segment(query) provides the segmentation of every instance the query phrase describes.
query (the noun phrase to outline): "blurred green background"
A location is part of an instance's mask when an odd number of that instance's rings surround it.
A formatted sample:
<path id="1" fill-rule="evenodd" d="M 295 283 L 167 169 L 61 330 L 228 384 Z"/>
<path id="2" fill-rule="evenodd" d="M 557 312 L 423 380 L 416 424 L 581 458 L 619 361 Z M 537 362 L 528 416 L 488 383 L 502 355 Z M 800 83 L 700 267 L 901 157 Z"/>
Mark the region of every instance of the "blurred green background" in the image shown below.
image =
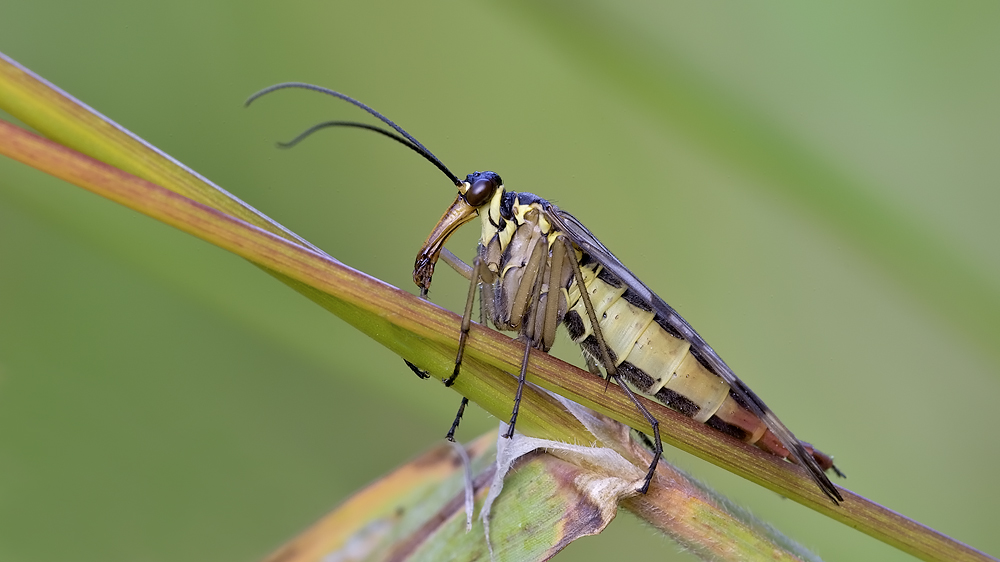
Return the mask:
<path id="1" fill-rule="evenodd" d="M 1 50 L 354 267 L 409 289 L 413 254 L 454 195 L 453 187 L 433 167 L 385 138 L 358 131 L 325 131 L 290 152 L 273 146 L 321 119 L 364 119 L 363 113 L 331 98 L 300 91 L 279 92 L 244 110 L 241 101 L 261 87 L 287 80 L 315 82 L 354 95 L 397 121 L 461 175 L 484 168 L 499 171 L 510 189 L 538 193 L 577 215 L 634 271 L 687 318 L 799 436 L 836 455 L 850 489 L 994 555 L 1000 554 L 997 526 L 1000 397 L 1000 192 L 997 179 L 1000 148 L 1000 7 L 995 3 L 855 2 L 826 6 L 701 2 L 384 2 L 4 2 L 0 24 Z M 255 561 L 358 489 L 441 439 L 459 402 L 457 394 L 413 376 L 398 358 L 241 259 L 5 158 L 0 161 L 0 561 Z M 908 556 L 674 449 L 667 456 L 830 560 L 907 560 Z M 625 514 L 605 534 L 570 545 L 560 560 L 601 560 L 622 556 L 692 559 Z M 442 267 L 431 294 L 436 301 L 455 310 L 464 299 L 464 281 Z M 469 440 L 497 422 L 475 410 L 460 433 Z M 449 245 L 463 257 L 472 255 L 477 228 L 469 227 Z M 568 360 L 579 355 L 566 341 L 554 351 Z"/>

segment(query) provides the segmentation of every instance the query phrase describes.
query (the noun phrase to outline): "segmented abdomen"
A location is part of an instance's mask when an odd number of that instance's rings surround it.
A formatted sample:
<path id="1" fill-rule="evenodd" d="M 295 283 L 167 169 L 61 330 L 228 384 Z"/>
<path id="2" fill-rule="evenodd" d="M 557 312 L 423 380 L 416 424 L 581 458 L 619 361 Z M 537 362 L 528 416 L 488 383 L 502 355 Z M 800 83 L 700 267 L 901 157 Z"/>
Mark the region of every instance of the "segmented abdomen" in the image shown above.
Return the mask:
<path id="1" fill-rule="evenodd" d="M 649 306 L 595 261 L 588 264 L 585 257 L 581 267 L 585 285 L 594 309 L 600 329 L 618 373 L 635 390 L 685 415 L 747 442 L 756 444 L 778 456 L 787 457 L 788 451 L 766 427 L 763 421 L 750 412 L 732 392 L 728 383 L 708 369 L 691 350 L 691 345 L 657 316 Z M 563 320 L 572 339 L 598 364 L 602 364 L 600 348 L 575 280 L 567 290 L 568 310 Z"/>

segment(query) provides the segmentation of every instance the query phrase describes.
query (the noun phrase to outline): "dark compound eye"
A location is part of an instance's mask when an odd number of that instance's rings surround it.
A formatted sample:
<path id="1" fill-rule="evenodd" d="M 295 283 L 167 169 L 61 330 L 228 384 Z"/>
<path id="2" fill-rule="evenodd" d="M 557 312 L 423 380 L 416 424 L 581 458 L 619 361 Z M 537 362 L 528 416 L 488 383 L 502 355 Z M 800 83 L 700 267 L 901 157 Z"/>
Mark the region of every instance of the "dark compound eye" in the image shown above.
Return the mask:
<path id="1" fill-rule="evenodd" d="M 498 175 L 489 173 L 484 173 L 474 180 L 464 195 L 466 202 L 474 207 L 478 207 L 488 202 L 492 197 L 500 184 L 500 179 Z"/>

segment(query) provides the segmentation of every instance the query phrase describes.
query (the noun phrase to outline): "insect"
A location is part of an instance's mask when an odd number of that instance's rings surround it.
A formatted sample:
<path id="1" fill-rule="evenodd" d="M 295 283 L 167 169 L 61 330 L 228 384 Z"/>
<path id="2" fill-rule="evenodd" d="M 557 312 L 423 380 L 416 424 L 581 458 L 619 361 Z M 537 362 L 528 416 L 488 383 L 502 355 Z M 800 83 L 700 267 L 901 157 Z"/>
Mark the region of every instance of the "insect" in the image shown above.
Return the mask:
<path id="1" fill-rule="evenodd" d="M 292 87 L 324 92 L 363 109 L 396 131 L 354 121 L 330 121 L 314 126 L 283 146 L 291 146 L 321 128 L 337 126 L 362 128 L 382 134 L 412 149 L 439 168 L 458 188 L 458 196 L 428 236 L 415 261 L 413 277 L 424 298 L 428 293 L 436 263 L 441 258 L 471 279 L 469 294 L 464 313 L 455 368 L 444 384 L 451 385 L 460 374 L 464 347 L 469 333 L 475 292 L 480 291 L 481 312 L 497 329 L 516 332 L 525 347 L 507 438 L 513 436 L 531 350 L 549 351 L 559 324 L 565 325 L 572 340 L 580 345 L 590 371 L 618 384 L 653 428 L 653 458 L 640 492 L 646 493 L 663 449 L 657 421 L 635 396 L 636 391 L 700 422 L 805 467 L 820 489 L 836 504 L 844 499 L 826 475 L 828 469 L 843 477 L 830 457 L 797 438 L 686 321 L 642 282 L 576 218 L 536 194 L 508 191 L 496 172 L 474 172 L 461 181 L 437 157 L 396 124 L 368 106 L 344 94 L 309 84 L 284 82 L 254 94 L 247 103 L 274 90 Z M 444 244 L 457 229 L 478 216 L 481 220 L 481 237 L 471 271 L 444 249 Z M 452 437 L 468 401 L 464 398 L 448 436 Z M 409 366 L 421 377 L 428 376 L 408 362 Z"/>

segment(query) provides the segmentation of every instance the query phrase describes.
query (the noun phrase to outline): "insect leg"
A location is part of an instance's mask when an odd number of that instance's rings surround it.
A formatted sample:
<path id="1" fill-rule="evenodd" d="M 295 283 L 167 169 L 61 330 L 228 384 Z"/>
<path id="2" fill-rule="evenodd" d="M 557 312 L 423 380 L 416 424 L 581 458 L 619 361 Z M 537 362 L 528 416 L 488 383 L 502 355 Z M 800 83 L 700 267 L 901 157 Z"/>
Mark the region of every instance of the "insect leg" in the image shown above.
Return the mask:
<path id="1" fill-rule="evenodd" d="M 477 257 L 475 261 L 476 267 L 470 267 L 446 249 L 442 249 L 442 255 L 447 263 L 472 282 L 464 316 L 471 316 L 470 303 L 474 296 L 474 286 L 480 286 L 480 299 L 479 324 L 484 323 L 483 297 L 485 296 L 482 284 L 475 281 L 478 277 L 480 259 Z M 447 440 L 454 442 L 454 435 L 460 423 L 465 410 L 469 402 L 468 398 L 463 396 L 460 406 L 451 427 L 446 435 Z M 463 316 L 463 333 L 460 337 L 460 347 L 459 356 L 456 360 L 456 371 L 452 374 L 455 378 L 460 364 L 464 340 L 468 332 L 468 328 L 465 328 L 466 323 Z M 459 267 L 464 266 L 464 270 Z"/>
<path id="2" fill-rule="evenodd" d="M 430 378 L 430 374 L 428 372 L 421 369 L 411 362 L 405 359 L 404 358 L 404 362 L 419 378 L 424 379 Z"/>
<path id="3" fill-rule="evenodd" d="M 473 274 L 473 268 L 467 264 L 452 252 L 446 248 L 442 248 L 440 255 L 440 257 L 444 262 L 461 275 L 467 279 L 471 279 Z"/>
<path id="4" fill-rule="evenodd" d="M 542 318 L 543 325 L 536 330 L 542 336 L 539 338 L 541 350 L 548 351 L 553 346 L 560 319 L 559 314 L 560 305 L 564 302 L 561 287 L 565 285 L 563 279 L 567 258 L 566 247 L 562 244 L 552 244 L 547 275 L 547 293 L 544 314 Z"/>
<path id="5" fill-rule="evenodd" d="M 521 335 L 525 340 L 525 349 L 518 380 L 518 385 L 508 429 L 504 436 L 510 439 L 513 435 L 520 403 L 526 378 L 526 374 L 532 346 L 541 345 L 541 339 L 536 335 L 537 327 L 538 307 L 540 303 L 542 280 L 545 274 L 548 245 L 545 238 L 541 238 L 535 245 L 525 267 L 525 271 L 521 283 L 531 283 L 531 290 L 525 296 L 519 287 L 517 299 L 525 299 L 525 302 L 513 302 L 513 309 L 522 309 Z"/>
<path id="6" fill-rule="evenodd" d="M 602 361 L 609 380 L 613 379 L 624 391 L 653 429 L 655 447 L 652 460 L 642 486 L 638 492 L 646 493 L 663 450 L 658 421 L 637 398 L 632 391 L 617 373 L 615 365 L 600 328 L 593 305 L 589 297 L 580 267 L 577 260 L 573 259 L 571 261 L 575 278 L 596 338 L 601 351 Z M 575 255 L 568 239 L 562 238 L 563 241 L 571 255 Z"/>
<path id="7" fill-rule="evenodd" d="M 636 397 L 634 393 L 618 375 L 613 375 L 619 386 L 623 389 L 652 427 L 655 444 L 655 448 L 653 452 L 653 458 L 651 462 L 643 484 L 639 490 L 640 493 L 645 494 L 649 487 L 657 465 L 663 450 L 658 421 Z"/>
<path id="8" fill-rule="evenodd" d="M 594 308 L 588 293 L 579 264 L 576 259 L 571 260 L 575 279 L 579 287 L 581 299 L 583 300 L 585 307 L 593 329 L 593 333 L 597 340 L 599 348 L 601 352 L 601 361 L 607 373 L 608 379 L 617 376 L 615 364 L 611 357 L 610 351 L 604 339 L 603 334 L 599 326 Z M 566 246 L 571 255 L 575 255 L 568 239 L 561 237 L 561 239 Z"/>
<path id="9" fill-rule="evenodd" d="M 518 384 L 511 416 L 508 426 L 507 432 L 503 436 L 506 438 L 512 438 L 517 418 L 524 385 L 531 347 L 531 340 L 525 341 L 525 349 L 521 369 L 518 380 Z"/>
<path id="10" fill-rule="evenodd" d="M 466 342 L 471 326 L 471 319 L 472 309 L 475 297 L 475 292 L 480 280 L 480 269 L 482 265 L 482 261 L 477 255 L 473 265 L 466 305 L 463 315 L 459 340 L 458 349 L 453 372 L 451 376 L 444 382 L 445 386 L 449 386 L 453 385 L 460 372 Z"/>
<path id="11" fill-rule="evenodd" d="M 446 248 L 442 248 L 440 257 L 444 261 L 457 272 L 467 279 L 471 279 L 473 268 L 467 264 Z M 421 369 L 409 361 L 404 358 L 404 362 L 419 378 L 424 379 L 430 378 L 430 373 Z M 421 289 L 420 298 L 427 299 L 429 288 L 429 284 Z M 482 322 L 482 315 L 479 321 Z"/>
<path id="12" fill-rule="evenodd" d="M 451 427 L 446 435 L 446 440 L 454 442 L 454 435 L 460 423 L 466 407 L 470 401 L 467 397 L 463 397 L 459 408 L 455 418 Z"/>

